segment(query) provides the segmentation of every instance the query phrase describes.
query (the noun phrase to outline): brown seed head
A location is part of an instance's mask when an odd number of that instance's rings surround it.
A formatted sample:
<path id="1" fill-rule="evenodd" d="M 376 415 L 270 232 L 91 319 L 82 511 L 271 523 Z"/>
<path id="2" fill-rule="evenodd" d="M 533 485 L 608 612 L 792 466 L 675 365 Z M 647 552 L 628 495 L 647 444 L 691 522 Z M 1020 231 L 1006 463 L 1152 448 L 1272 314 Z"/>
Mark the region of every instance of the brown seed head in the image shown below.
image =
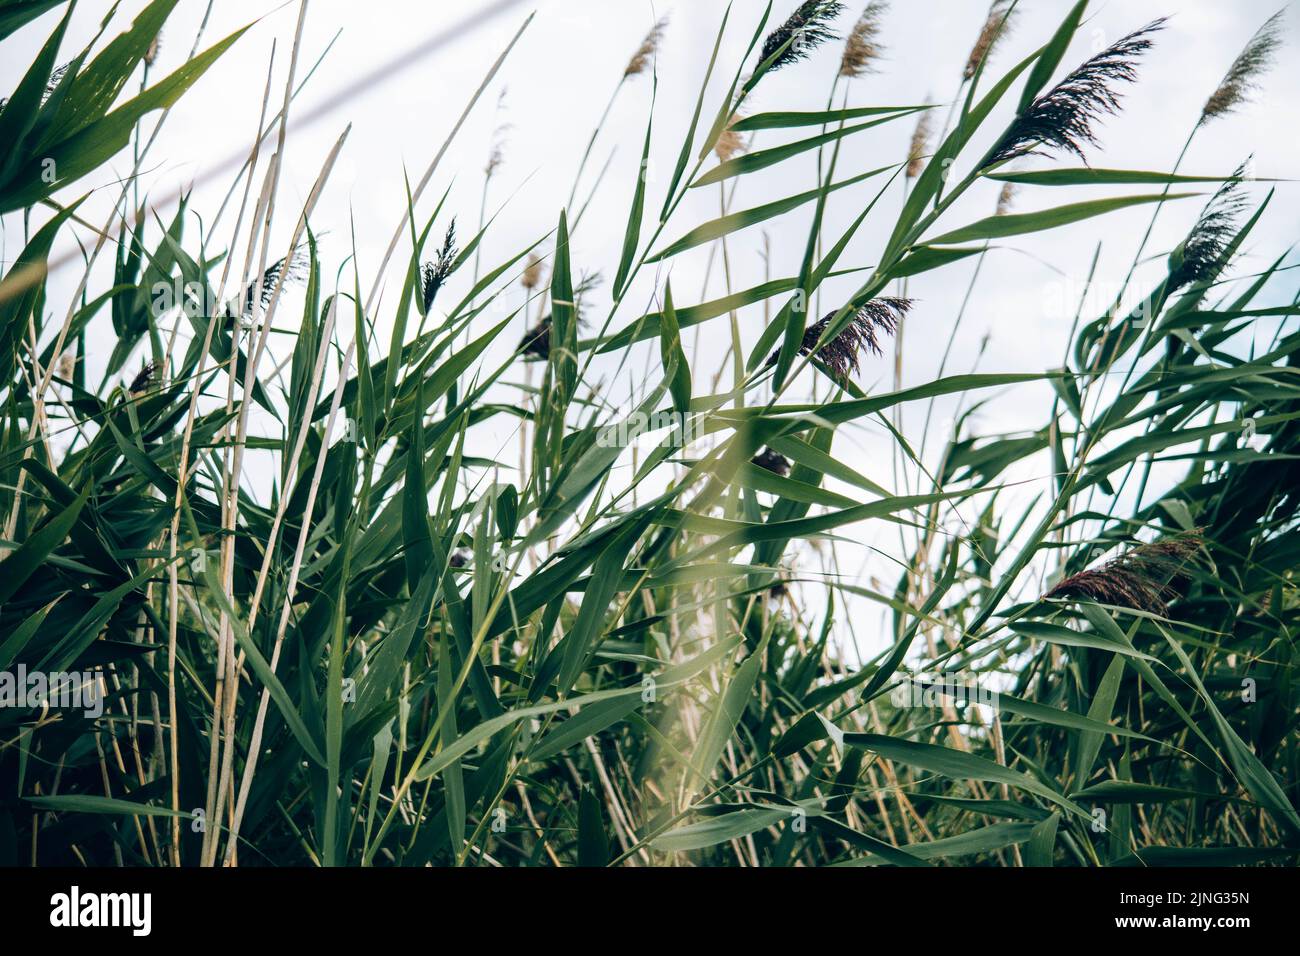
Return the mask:
<path id="1" fill-rule="evenodd" d="M 539 285 L 542 279 L 543 267 L 542 260 L 534 253 L 530 253 L 519 283 L 523 288 L 530 291 Z"/>
<path id="2" fill-rule="evenodd" d="M 1198 529 L 1148 543 L 1140 544 L 1123 554 L 1094 568 L 1081 571 L 1066 578 L 1044 594 L 1044 598 L 1063 597 L 1082 597 L 1102 603 L 1131 608 L 1161 615 L 1168 614 L 1167 601 L 1177 594 L 1170 583 L 1182 575 L 1182 568 L 1203 543 Z"/>
<path id="3" fill-rule="evenodd" d="M 883 17 L 888 9 L 888 4 L 882 0 L 874 0 L 866 7 L 847 38 L 841 62 L 840 75 L 849 78 L 859 77 L 874 71 L 874 61 L 880 57 L 883 51 L 878 42 Z"/>
<path id="4" fill-rule="evenodd" d="M 963 70 L 963 78 L 968 80 L 973 78 L 980 65 L 993 51 L 997 44 L 1008 35 L 1012 17 L 1009 0 L 994 0 L 976 41 L 970 52 L 967 62 Z"/>
<path id="5" fill-rule="evenodd" d="M 910 142 L 905 177 L 909 180 L 916 179 L 921 173 L 924 167 L 924 159 L 929 149 L 929 142 L 932 132 L 932 121 L 929 111 L 923 111 L 919 118 Z"/>
<path id="6" fill-rule="evenodd" d="M 1258 79 L 1272 63 L 1282 43 L 1283 8 L 1268 19 L 1253 36 L 1229 68 L 1219 86 L 1206 102 L 1199 123 L 1203 124 L 1214 118 L 1231 112 L 1248 100 L 1250 92 L 1258 85 Z"/>
<path id="7" fill-rule="evenodd" d="M 643 73 L 656 54 L 663 37 L 669 19 L 665 16 L 659 20 L 646 35 L 642 42 L 629 61 L 625 69 L 624 78 L 631 77 Z"/>

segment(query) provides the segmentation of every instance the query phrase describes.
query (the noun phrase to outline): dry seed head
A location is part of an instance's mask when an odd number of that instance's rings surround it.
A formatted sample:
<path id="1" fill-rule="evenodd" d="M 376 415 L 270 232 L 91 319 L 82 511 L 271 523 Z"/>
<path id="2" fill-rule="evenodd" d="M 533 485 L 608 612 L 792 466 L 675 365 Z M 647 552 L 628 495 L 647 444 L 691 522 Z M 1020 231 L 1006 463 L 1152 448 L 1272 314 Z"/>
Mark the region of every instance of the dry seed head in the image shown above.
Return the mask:
<path id="1" fill-rule="evenodd" d="M 427 315 L 438 292 L 451 273 L 456 262 L 458 251 L 456 245 L 456 223 L 454 217 L 446 232 L 443 245 L 434 260 L 424 264 L 421 275 L 422 313 Z"/>
<path id="2" fill-rule="evenodd" d="M 143 364 L 140 370 L 132 380 L 128 387 L 128 392 L 133 395 L 146 391 L 152 384 L 157 367 L 154 362 L 150 361 Z"/>
<path id="3" fill-rule="evenodd" d="M 880 341 L 881 334 L 893 335 L 913 304 L 912 298 L 878 297 L 868 301 L 857 309 L 848 323 L 833 339 L 823 342 L 823 337 L 837 313 L 832 311 L 815 323 L 807 327 L 797 353 L 804 356 L 813 355 L 838 379 L 843 380 L 859 371 L 861 352 L 865 349 L 880 357 L 883 352 Z M 780 353 L 779 348 L 770 355 L 765 367 L 771 367 L 777 363 Z"/>
<path id="4" fill-rule="evenodd" d="M 751 463 L 775 474 L 782 477 L 789 476 L 790 463 L 787 458 L 769 447 L 765 447 L 762 451 L 751 459 Z"/>
<path id="5" fill-rule="evenodd" d="M 60 378 L 66 380 L 71 380 L 75 367 L 76 357 L 73 349 L 69 348 L 62 353 L 56 365 L 56 375 Z"/>
<path id="6" fill-rule="evenodd" d="M 883 17 L 888 9 L 888 4 L 882 0 L 873 0 L 865 9 L 847 38 L 841 62 L 840 75 L 849 78 L 859 77 L 874 70 L 874 61 L 880 57 L 883 51 L 878 42 Z"/>
<path id="7" fill-rule="evenodd" d="M 309 264 L 308 250 L 305 243 L 299 243 L 287 258 L 280 259 L 268 266 L 260 280 L 254 280 L 245 290 L 243 315 L 248 316 L 253 314 L 255 302 L 260 302 L 263 309 L 268 307 L 277 285 L 286 286 L 305 278 Z"/>
<path id="8" fill-rule="evenodd" d="M 769 69 L 774 71 L 806 57 L 810 51 L 828 40 L 835 39 L 836 35 L 830 28 L 831 23 L 843 12 L 844 5 L 836 0 L 804 0 L 784 23 L 765 38 L 758 61 L 762 63 L 775 56 Z"/>
<path id="9" fill-rule="evenodd" d="M 721 162 L 725 162 L 745 152 L 747 148 L 746 138 L 732 127 L 744 117 L 742 113 L 737 113 L 720 135 L 713 149 Z"/>
<path id="10" fill-rule="evenodd" d="M 1182 568 L 1204 542 L 1197 529 L 1145 544 L 1140 544 L 1123 554 L 1092 569 L 1081 571 L 1066 578 L 1044 594 L 1044 598 L 1063 597 L 1083 597 L 1102 603 L 1132 608 L 1162 615 L 1168 612 L 1167 601 L 1175 595 L 1171 582 L 1182 575 Z"/>
<path id="11" fill-rule="evenodd" d="M 985 22 L 969 55 L 963 71 L 963 78 L 968 80 L 973 78 L 981 63 L 991 54 L 998 43 L 1008 35 L 1012 17 L 1009 0 L 994 0 L 991 6 Z"/>
<path id="12" fill-rule="evenodd" d="M 906 178 L 910 180 L 918 177 L 924 166 L 924 158 L 928 152 L 932 128 L 932 121 L 928 110 L 922 112 L 919 118 L 910 143 L 905 174 Z"/>
<path id="13" fill-rule="evenodd" d="M 659 20 L 646 35 L 642 42 L 629 61 L 625 69 L 624 78 L 635 76 L 643 73 L 656 54 L 663 37 L 669 19 L 665 16 Z"/>
<path id="14" fill-rule="evenodd" d="M 1042 149 L 1060 149 L 1073 154 L 1086 163 L 1084 146 L 1098 143 L 1093 124 L 1104 115 L 1118 112 L 1119 95 L 1114 86 L 1121 82 L 1134 82 L 1137 78 L 1136 60 L 1153 45 L 1151 34 L 1161 29 L 1165 21 L 1163 17 L 1126 36 L 1083 63 L 1048 92 L 1038 97 L 1017 116 L 990 154 L 989 165 L 1020 156 L 1037 153 Z"/>
<path id="15" fill-rule="evenodd" d="M 1246 207 L 1247 200 L 1240 187 L 1245 175 L 1246 163 L 1236 169 L 1232 177 L 1219 188 L 1204 208 L 1196 224 L 1172 257 L 1177 264 L 1170 271 L 1167 288 L 1174 290 L 1190 284 L 1209 281 L 1216 277 L 1227 264 L 1232 244 L 1238 233 L 1237 219 Z"/>
<path id="16" fill-rule="evenodd" d="M 519 283 L 523 288 L 530 291 L 538 286 L 542 278 L 543 266 L 542 260 L 534 253 L 530 253 Z"/>
<path id="17" fill-rule="evenodd" d="M 513 124 L 506 123 L 498 126 L 494 133 L 488 161 L 484 168 L 485 177 L 491 178 L 504 162 L 504 148 L 506 144 L 506 134 L 513 128 Z"/>
<path id="18" fill-rule="evenodd" d="M 1203 124 L 1214 118 L 1231 112 L 1247 100 L 1250 92 L 1257 86 L 1258 79 L 1271 64 L 1282 43 L 1281 30 L 1285 8 L 1274 14 L 1256 32 L 1229 68 L 1219 86 L 1206 102 L 1198 124 Z"/>
<path id="19" fill-rule="evenodd" d="M 156 60 L 161 48 L 162 34 L 161 29 L 154 37 L 147 48 L 143 58 L 146 65 L 152 67 Z"/>
<path id="20" fill-rule="evenodd" d="M 1004 215 L 1009 212 L 1017 189 L 1016 184 L 1007 181 L 1002 187 L 998 197 L 995 215 Z"/>

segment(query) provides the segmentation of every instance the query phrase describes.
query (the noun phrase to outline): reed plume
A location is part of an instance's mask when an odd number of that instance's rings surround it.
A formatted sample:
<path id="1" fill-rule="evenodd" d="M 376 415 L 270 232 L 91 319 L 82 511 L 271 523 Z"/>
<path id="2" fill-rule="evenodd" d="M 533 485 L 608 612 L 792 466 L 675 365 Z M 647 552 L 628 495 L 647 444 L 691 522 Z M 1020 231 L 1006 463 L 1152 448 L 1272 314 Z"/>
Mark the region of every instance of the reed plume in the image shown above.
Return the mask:
<path id="1" fill-rule="evenodd" d="M 856 311 L 848 325 L 832 339 L 824 343 L 820 342 L 836 313 L 831 312 L 806 329 L 797 353 L 806 356 L 813 355 L 820 361 L 840 380 L 858 372 L 860 365 L 860 353 L 864 348 L 878 356 L 883 354 L 880 342 L 880 334 L 893 335 L 914 302 L 910 298 L 880 297 L 868 301 Z M 769 358 L 765 366 L 775 365 L 780 354 L 778 349 Z"/>
<path id="2" fill-rule="evenodd" d="M 804 0 L 782 25 L 773 31 L 765 38 L 760 55 L 760 62 L 767 62 L 771 57 L 776 56 L 769 69 L 775 71 L 807 57 L 809 52 L 824 43 L 838 37 L 830 28 L 830 23 L 844 11 L 844 4 L 835 0 Z"/>
<path id="3" fill-rule="evenodd" d="M 909 180 L 917 179 L 924 167 L 924 158 L 928 154 L 932 132 L 932 120 L 928 110 L 922 112 L 918 120 L 910 142 L 905 173 L 905 178 Z"/>
<path id="4" fill-rule="evenodd" d="M 485 179 L 490 180 L 504 161 L 504 151 L 509 131 L 513 128 L 513 124 L 506 122 L 500 122 L 493 131 L 488 160 L 484 168 Z M 505 110 L 506 106 L 507 89 L 503 88 L 498 95 L 496 106 L 496 112 L 498 116 Z"/>
<path id="5" fill-rule="evenodd" d="M 443 245 L 434 260 L 424 264 L 421 277 L 422 312 L 427 315 L 439 290 L 453 269 L 458 251 L 456 247 L 456 224 L 454 218 L 446 231 Z"/>
<path id="6" fill-rule="evenodd" d="M 1015 194 L 1017 190 L 1016 184 L 1009 182 L 1005 182 L 1000 191 L 996 206 L 995 215 L 1004 215 L 1008 213 L 1012 206 Z"/>
<path id="7" fill-rule="evenodd" d="M 147 391 L 153 382 L 157 367 L 153 361 L 146 361 L 127 387 L 128 392 L 133 396 Z"/>
<path id="8" fill-rule="evenodd" d="M 1215 118 L 1230 113 L 1248 100 L 1250 93 L 1258 86 L 1258 79 L 1272 63 L 1282 43 L 1282 27 L 1285 8 L 1274 13 L 1256 32 L 1229 68 L 1218 87 L 1205 103 L 1198 125 L 1202 125 Z"/>
<path id="9" fill-rule="evenodd" d="M 642 42 L 629 61 L 625 69 L 624 78 L 628 78 L 643 73 L 657 52 L 668 23 L 668 19 L 666 15 L 660 19 L 646 35 Z"/>
<path id="10" fill-rule="evenodd" d="M 872 0 L 864 10 L 847 37 L 841 61 L 840 75 L 847 78 L 856 78 L 874 71 L 874 62 L 883 54 L 883 48 L 879 45 L 878 38 L 882 28 L 882 20 L 888 9 L 888 3 L 883 0 Z"/>
<path id="11" fill-rule="evenodd" d="M 1140 544 L 1126 553 L 1095 568 L 1081 571 L 1066 578 L 1044 594 L 1044 598 L 1083 597 L 1102 603 L 1166 615 L 1168 610 L 1167 603 L 1176 593 L 1170 583 L 1181 575 L 1182 569 L 1203 542 L 1198 530 L 1172 536 L 1155 542 Z"/>
<path id="12" fill-rule="evenodd" d="M 76 360 L 76 353 L 74 348 L 67 348 L 60 356 L 56 365 L 55 374 L 60 378 L 66 381 L 70 381 L 75 371 Z"/>
<path id="13" fill-rule="evenodd" d="M 967 80 L 972 79 L 980 66 L 993 51 L 996 46 L 1009 34 L 1013 13 L 1010 0 L 994 0 L 990 7 L 989 12 L 963 69 L 963 78 Z"/>
<path id="14" fill-rule="evenodd" d="M 714 144 L 714 151 L 721 162 L 726 162 L 738 155 L 743 154 L 747 148 L 747 139 L 732 127 L 744 117 L 743 113 L 736 112 Z"/>
<path id="15" fill-rule="evenodd" d="M 770 472 L 782 477 L 788 476 L 790 469 L 790 463 L 787 458 L 769 447 L 766 447 L 751 459 L 751 463 Z"/>
<path id="16" fill-rule="evenodd" d="M 143 56 L 144 61 L 146 65 L 152 67 L 156 61 L 157 57 L 160 52 L 163 35 L 161 29 L 154 37 L 149 44 Z"/>
<path id="17" fill-rule="evenodd" d="M 282 281 L 284 285 L 301 280 L 305 277 L 308 261 L 307 250 L 303 244 L 299 244 L 288 257 L 280 259 L 268 266 L 260 279 L 250 283 L 244 294 L 243 315 L 246 317 L 252 314 L 255 302 L 259 302 L 264 310 L 269 305 L 277 283 Z"/>
<path id="18" fill-rule="evenodd" d="M 1244 163 L 1216 192 L 1204 208 L 1194 228 L 1171 256 L 1171 269 L 1168 287 L 1172 290 L 1188 285 L 1213 279 L 1227 265 L 1228 249 L 1238 230 L 1237 219 L 1247 202 L 1240 188 L 1245 168 Z"/>
<path id="19" fill-rule="evenodd" d="M 516 349 L 522 356 L 530 356 L 540 359 L 547 359 L 550 353 L 553 318 L 549 313 L 526 331 Z M 600 284 L 602 277 L 601 273 L 597 272 L 582 277 L 574 289 L 574 316 L 579 327 L 585 325 L 582 303 L 584 297 Z"/>
<path id="20" fill-rule="evenodd" d="M 989 165 L 1019 156 L 1039 154 L 1039 147 L 1065 150 L 1086 163 L 1084 146 L 1098 144 L 1093 124 L 1103 115 L 1118 112 L 1119 96 L 1113 86 L 1120 82 L 1134 82 L 1137 78 L 1136 59 L 1152 46 L 1151 34 L 1162 28 L 1165 21 L 1161 18 L 1126 36 L 1082 64 L 1051 90 L 1035 99 L 1014 121 L 990 154 Z"/>
<path id="21" fill-rule="evenodd" d="M 66 63 L 56 67 L 52 70 L 42 95 L 42 103 L 46 102 L 62 81 L 71 63 Z M 9 104 L 9 97 L 0 97 L 0 110 L 2 110 Z"/>
<path id="22" fill-rule="evenodd" d="M 530 253 L 520 279 L 521 286 L 526 290 L 530 291 L 538 286 L 542 280 L 543 264 L 541 258 L 534 253 Z"/>

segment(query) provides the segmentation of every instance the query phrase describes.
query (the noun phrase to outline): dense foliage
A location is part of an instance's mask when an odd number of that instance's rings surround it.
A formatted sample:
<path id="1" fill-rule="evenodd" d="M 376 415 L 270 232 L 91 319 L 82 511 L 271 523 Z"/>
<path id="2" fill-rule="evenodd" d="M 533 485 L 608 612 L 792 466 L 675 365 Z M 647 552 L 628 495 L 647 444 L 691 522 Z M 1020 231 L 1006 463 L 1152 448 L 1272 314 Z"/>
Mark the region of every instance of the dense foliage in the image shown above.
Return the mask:
<path id="1" fill-rule="evenodd" d="M 176 0 L 153 0 L 126 31 L 64 61 L 62 18 L 0 113 L 0 200 L 6 249 L 22 248 L 0 284 L 0 546 L 0 672 L 91 672 L 103 707 L 0 706 L 0 863 L 43 865 L 729 865 L 978 863 L 1028 865 L 1293 862 L 1299 845 L 1296 650 L 1300 466 L 1299 295 L 1286 249 L 1253 274 L 1234 258 L 1270 205 L 1236 170 L 1206 176 L 1065 166 L 1094 149 L 1096 125 L 1141 91 L 1141 54 L 1167 36 L 1153 23 L 1071 69 L 1084 0 L 1019 63 L 992 52 L 1016 5 L 995 2 L 951 108 L 848 106 L 879 47 L 883 5 L 848 23 L 841 3 L 800 3 L 791 15 L 734 8 L 719 29 L 751 36 L 746 62 L 701 64 L 694 116 L 657 116 L 651 136 L 680 135 L 680 159 L 666 180 L 604 187 L 590 200 L 628 223 L 612 282 L 570 258 L 573 212 L 557 197 L 555 230 L 500 263 L 477 264 L 481 238 L 437 199 L 441 154 L 411 187 L 384 269 L 321 261 L 312 209 L 344 142 L 327 159 L 286 246 L 268 241 L 294 72 L 232 183 L 229 217 L 199 235 L 187 201 L 137 216 L 138 180 L 122 182 L 106 227 L 84 219 L 77 182 L 131 145 L 138 175 L 158 120 L 239 36 L 224 39 L 131 95 Z M 1067 365 L 1035 375 L 973 372 L 866 395 L 854 373 L 895 349 L 918 284 L 962 281 L 993 241 L 1057 227 L 1088 234 L 1118 208 L 1167 204 L 1189 227 L 1156 285 L 1076 324 Z M 963 414 L 935 458 L 922 435 L 894 432 L 902 480 L 894 491 L 862 475 L 835 445 L 840 431 L 867 421 L 891 429 L 896 408 L 1047 381 L 1056 397 L 1036 433 L 976 434 Z M 764 285 L 688 306 L 665 284 L 649 314 L 624 299 L 650 265 L 701 252 L 764 220 L 793 224 L 795 209 L 813 212 L 804 258 Z M 786 200 L 696 223 L 681 221 L 683 196 L 816 151 L 823 174 Z M 887 594 L 794 567 L 801 549 L 834 547 L 869 522 L 896 524 L 903 547 Z M 813 91 L 821 52 L 848 33 L 831 96 L 812 92 L 807 113 L 752 113 L 747 98 L 774 71 L 805 71 Z M 589 374 L 593 356 L 626 353 L 654 345 L 662 363 L 638 408 L 613 409 Z M 838 169 L 843 138 L 920 119 L 914 151 L 882 171 Z M 805 308 L 832 273 L 865 265 L 842 255 L 860 229 L 882 238 L 858 292 L 817 316 Z M 953 201 L 986 179 L 1036 195 L 1036 210 L 952 222 Z M 1277 44 L 1272 23 L 1209 100 L 1194 136 L 1238 102 Z M 845 235 L 822 234 L 827 197 L 851 176 L 907 199 L 867 204 Z M 683 330 L 729 315 L 733 349 L 718 370 L 687 358 Z M 875 658 L 858 661 L 843 640 L 845 615 L 885 607 L 893 624 Z M 1053 474 L 1046 495 L 1016 497 L 999 482 L 1025 460 Z M 520 436 L 518 461 L 484 457 L 475 433 L 505 421 Z M 41 15 L 67 2 L 0 2 L 0 41 Z M 46 268 L 76 236 L 89 245 L 79 287 Z M 619 84 L 649 73 L 663 30 L 656 26 Z M 1093 185 L 1107 197 L 1055 204 L 1054 186 Z M 737 314 L 770 316 L 760 335 L 742 335 Z M 495 341 L 519 342 L 500 364 L 485 359 Z M 305 305 L 285 313 L 294 282 Z"/>

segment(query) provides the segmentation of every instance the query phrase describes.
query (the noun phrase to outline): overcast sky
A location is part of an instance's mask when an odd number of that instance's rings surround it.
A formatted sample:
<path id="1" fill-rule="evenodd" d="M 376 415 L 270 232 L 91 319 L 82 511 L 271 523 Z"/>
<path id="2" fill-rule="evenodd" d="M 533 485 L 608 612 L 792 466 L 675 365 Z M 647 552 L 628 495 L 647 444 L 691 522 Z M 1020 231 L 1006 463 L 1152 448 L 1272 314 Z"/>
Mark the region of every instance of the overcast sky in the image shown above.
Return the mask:
<path id="1" fill-rule="evenodd" d="M 497 56 L 532 9 L 535 18 L 444 159 L 420 209 L 426 216 L 444 190 L 464 238 L 477 229 L 485 163 L 496 142 L 503 158 L 486 197 L 489 215 L 501 208 L 481 252 L 486 269 L 553 229 L 586 142 L 632 52 L 660 15 L 671 17 L 660 48 L 648 209 L 658 211 L 725 9 L 725 0 L 573 0 L 430 2 L 411 0 L 312 0 L 304 36 L 300 74 L 335 42 L 292 110 L 313 120 L 290 129 L 276 231 L 285 241 L 327 153 L 349 122 L 351 133 L 313 219 L 330 273 L 348 256 L 353 228 L 365 286 L 405 208 L 403 172 L 418 179 Z M 1142 64 L 1140 82 L 1125 89 L 1123 113 L 1101 124 L 1101 146 L 1088 155 L 1093 167 L 1168 170 L 1227 66 L 1281 0 L 1096 0 L 1063 63 L 1066 68 L 1160 15 L 1172 17 Z M 950 371 L 969 371 L 985 336 L 989 337 L 980 371 L 1040 371 L 1062 363 L 1078 288 L 1100 243 L 1097 277 L 1103 286 L 1123 278 L 1151 214 L 1148 207 L 1006 242 L 989 254 L 955 338 Z M 202 46 L 258 21 L 174 110 L 148 160 L 145 182 L 164 220 L 172 214 L 174 190 L 195 183 L 191 208 L 210 219 L 230 185 L 220 161 L 247 148 L 256 122 L 273 43 L 277 45 L 275 100 L 280 98 L 298 3 L 218 0 Z M 988 9 L 984 0 L 896 0 L 885 20 L 878 73 L 851 82 L 849 105 L 947 104 L 957 92 L 961 68 Z M 1226 176 L 1252 152 L 1258 177 L 1300 178 L 1298 11 L 1291 9 L 1286 24 L 1287 48 L 1248 107 L 1201 130 L 1189 150 L 1182 172 Z M 608 159 L 608 172 L 573 240 L 574 271 L 614 274 L 650 103 L 649 74 L 625 84 L 595 150 L 580 202 Z M 905 384 L 933 379 L 975 266 L 970 260 L 921 277 L 908 291 L 918 300 L 905 337 Z M 842 46 L 834 42 L 803 62 L 764 79 L 748 111 L 824 108 Z M 997 75 L 1047 40 L 1071 4 L 1065 0 L 1022 0 L 1014 32 L 988 67 Z M 1295 238 L 1296 186 L 1283 182 L 1236 270 L 1249 273 L 1280 255 Z M 848 139 L 838 162 L 845 176 L 902 160 L 915 124 L 909 117 Z M 977 423 L 984 433 L 1043 427 L 1050 390 L 1032 385 L 992 394 Z M 731 209 L 750 207 L 813 188 L 816 158 L 810 154 L 742 179 Z M 704 248 L 673 263 L 671 276 L 678 307 L 724 295 L 726 277 Z M 858 428 L 837 437 L 836 451 L 873 478 L 893 487 L 887 437 L 877 428 Z M 796 274 L 812 207 L 766 224 L 772 278 Z M 731 287 L 741 290 L 764 280 L 764 227 L 753 227 L 728 241 Z M 842 262 L 854 268 L 873 264 L 903 196 L 897 183 L 850 246 Z M 155 77 L 184 62 L 206 3 L 182 0 L 168 25 Z M 730 79 L 765 7 L 760 0 L 735 0 L 717 71 Z M 47 14 L 6 42 L 0 88 L 9 91 L 56 21 Z M 1193 224 L 1203 199 L 1170 203 L 1158 222 L 1148 252 L 1161 260 Z M 698 393 L 721 363 L 730 336 L 724 316 L 703 327 L 694 361 Z M 825 234 L 837 237 L 883 184 L 876 178 L 833 195 Z M 694 190 L 664 232 L 669 241 L 720 212 L 718 187 Z M 1140 188 L 1023 189 L 1015 199 L 1019 212 Z M 992 213 L 998 188 L 984 182 L 945 217 L 951 229 Z M 90 38 L 110 4 L 85 1 L 78 6 L 62 57 L 66 59 Z M 409 66 L 365 87 L 356 83 L 416 45 L 450 31 L 445 42 Z M 660 375 L 654 348 L 646 345 L 624 368 L 613 392 Z M 612 325 L 632 322 L 664 279 L 647 269 Z M 51 309 L 60 319 L 77 272 L 64 269 L 52 279 Z M 859 383 L 868 391 L 889 388 L 890 362 L 867 361 Z M 113 168 L 68 190 L 69 197 L 128 173 L 131 159 L 123 154 Z M 895 570 L 871 558 L 848 572 L 863 584 L 877 573 L 892 587 Z M 822 302 L 828 310 L 863 280 L 855 275 L 827 284 Z M 741 333 L 750 344 L 764 325 L 761 305 L 741 312 Z M 3 258 L 17 255 L 20 223 L 6 217 Z M 1296 280 L 1276 281 L 1265 297 L 1291 299 Z M 1043 488 L 1047 463 L 1014 476 Z M 906 421 L 910 438 L 918 439 L 924 408 L 912 408 Z M 143 2 L 122 2 L 115 29 L 122 29 Z M 716 76 L 705 103 L 710 115 L 726 89 Z M 608 311 L 608 282 L 594 299 L 597 323 Z M 795 0 L 777 0 L 774 21 L 788 14 Z M 614 375 L 613 359 L 595 364 L 595 375 Z M 522 331 L 522 319 L 500 345 L 508 350 Z M 847 30 L 861 7 L 851 3 L 841 25 Z M 1015 98 L 1009 97 L 991 131 L 1005 122 Z M 1059 156 L 1027 165 L 1076 165 Z M 228 221 L 208 252 L 228 243 Z M 1255 182 L 1250 194 L 1261 200 L 1270 186 Z M 280 319 L 292 327 L 294 309 L 286 305 Z"/>

